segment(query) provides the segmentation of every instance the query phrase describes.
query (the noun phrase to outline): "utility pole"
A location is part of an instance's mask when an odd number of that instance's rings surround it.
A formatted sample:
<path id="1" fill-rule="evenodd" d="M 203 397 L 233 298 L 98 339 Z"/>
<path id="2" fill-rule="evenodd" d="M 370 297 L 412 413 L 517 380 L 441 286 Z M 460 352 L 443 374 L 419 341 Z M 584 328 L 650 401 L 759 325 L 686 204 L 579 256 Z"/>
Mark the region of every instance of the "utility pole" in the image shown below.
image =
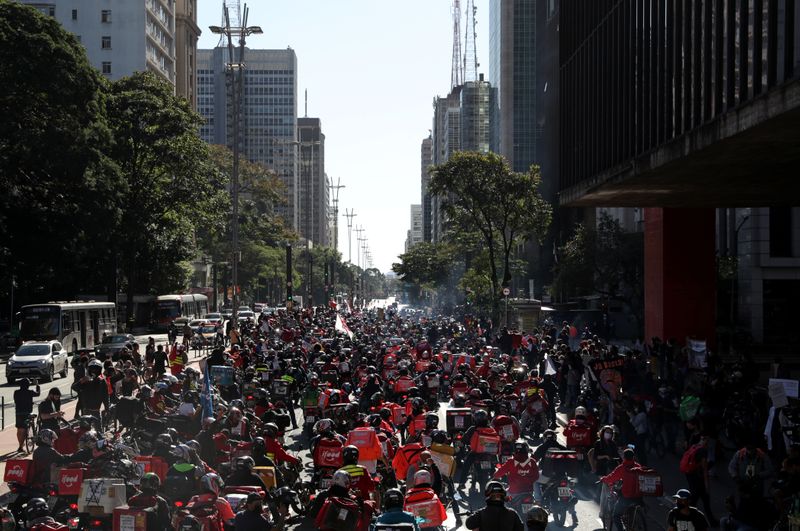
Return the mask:
<path id="1" fill-rule="evenodd" d="M 357 295 L 360 290 L 360 280 L 361 258 L 360 246 L 362 240 L 361 235 L 364 231 L 363 227 L 359 226 L 355 230 L 357 233 L 356 244 L 357 242 L 357 264 L 356 277 L 354 283 L 354 296 Z"/>
<path id="2" fill-rule="evenodd" d="M 331 194 L 333 219 L 333 247 L 335 251 L 338 251 L 338 212 L 339 190 L 346 187 L 340 184 L 341 180 L 337 177 L 337 184 L 333 185 L 332 177 L 328 185 Z"/>
<path id="3" fill-rule="evenodd" d="M 210 32 L 226 36 L 230 63 L 226 63 L 226 69 L 231 75 L 231 95 L 233 118 L 233 156 L 231 182 L 232 210 L 231 218 L 232 230 L 232 282 L 233 286 L 232 301 L 232 320 L 234 324 L 238 322 L 238 296 L 239 234 L 239 192 L 240 120 L 241 111 L 240 106 L 243 99 L 244 67 L 244 53 L 246 41 L 246 37 L 252 34 L 263 34 L 262 29 L 258 26 L 247 26 L 249 10 L 245 4 L 243 17 L 238 22 L 239 26 L 231 26 L 229 8 L 225 5 L 224 10 L 225 27 L 210 26 Z M 237 62 L 233 44 L 233 36 L 238 37 L 239 51 Z"/>
<path id="4" fill-rule="evenodd" d="M 346 209 L 346 216 L 348 220 L 347 224 L 348 228 L 348 262 L 352 264 L 352 234 L 353 226 L 352 222 L 353 218 L 358 215 L 354 213 L 354 209 Z"/>

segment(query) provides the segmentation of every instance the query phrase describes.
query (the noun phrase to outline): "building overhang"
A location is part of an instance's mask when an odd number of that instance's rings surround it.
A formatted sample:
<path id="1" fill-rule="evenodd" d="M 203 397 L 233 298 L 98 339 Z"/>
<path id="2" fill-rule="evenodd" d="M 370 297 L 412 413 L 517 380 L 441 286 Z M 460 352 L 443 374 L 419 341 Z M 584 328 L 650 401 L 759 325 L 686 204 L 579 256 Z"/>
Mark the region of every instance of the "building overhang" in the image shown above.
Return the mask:
<path id="1" fill-rule="evenodd" d="M 624 164 L 598 174 L 560 193 L 560 205 L 570 207 L 596 206 L 619 207 L 723 207 L 797 205 L 800 200 L 800 80 L 795 80 L 772 90 L 661 146 Z"/>

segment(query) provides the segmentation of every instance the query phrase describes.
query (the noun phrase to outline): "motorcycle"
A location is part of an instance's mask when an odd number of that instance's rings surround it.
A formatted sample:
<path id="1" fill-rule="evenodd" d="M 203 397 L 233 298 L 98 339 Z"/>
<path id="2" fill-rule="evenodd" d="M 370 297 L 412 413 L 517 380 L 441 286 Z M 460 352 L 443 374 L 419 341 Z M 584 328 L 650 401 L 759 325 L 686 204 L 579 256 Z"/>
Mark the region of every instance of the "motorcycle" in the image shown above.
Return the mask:
<path id="1" fill-rule="evenodd" d="M 552 514 L 555 522 L 559 526 L 564 527 L 567 512 L 570 512 L 572 519 L 573 527 L 577 527 L 578 523 L 577 515 L 575 509 L 577 499 L 574 488 L 577 480 L 564 475 L 552 479 L 543 490 L 542 494 L 544 507 Z"/>

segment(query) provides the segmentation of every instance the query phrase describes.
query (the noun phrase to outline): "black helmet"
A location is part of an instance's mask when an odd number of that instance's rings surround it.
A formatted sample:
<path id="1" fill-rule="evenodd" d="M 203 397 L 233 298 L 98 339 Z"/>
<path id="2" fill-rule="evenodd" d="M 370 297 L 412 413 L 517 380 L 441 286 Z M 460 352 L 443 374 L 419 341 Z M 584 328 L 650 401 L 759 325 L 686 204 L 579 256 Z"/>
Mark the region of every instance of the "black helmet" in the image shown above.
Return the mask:
<path id="1" fill-rule="evenodd" d="M 196 517 L 188 513 L 179 523 L 176 531 L 202 531 L 203 525 L 201 521 Z"/>
<path id="2" fill-rule="evenodd" d="M 360 453 L 358 447 L 351 445 L 347 445 L 343 450 L 342 456 L 345 464 L 355 464 L 358 462 Z"/>
<path id="3" fill-rule="evenodd" d="M 252 441 L 253 445 L 253 449 L 256 450 L 257 449 L 262 451 L 266 448 L 266 444 L 264 438 L 262 437 L 255 437 Z"/>
<path id="4" fill-rule="evenodd" d="M 404 504 L 404 497 L 401 491 L 397 488 L 393 488 L 386 491 L 384 495 L 384 511 L 392 508 L 402 508 Z"/>
<path id="5" fill-rule="evenodd" d="M 370 399 L 372 404 L 375 405 L 382 403 L 384 397 L 382 392 L 378 391 L 374 393 L 373 393 Z"/>
<path id="6" fill-rule="evenodd" d="M 426 415 L 425 420 L 425 425 L 426 429 L 432 430 L 437 428 L 439 423 L 439 416 L 435 413 L 431 412 Z"/>
<path id="7" fill-rule="evenodd" d="M 464 407 L 466 403 L 466 398 L 464 394 L 462 393 L 458 393 L 454 396 L 453 400 L 455 408 L 456 407 Z"/>
<path id="8" fill-rule="evenodd" d="M 518 439 L 518 440 L 514 442 L 513 453 L 523 453 L 527 455 L 530 449 L 526 441 L 522 439 Z"/>
<path id="9" fill-rule="evenodd" d="M 479 381 L 478 384 L 479 389 L 484 390 L 489 390 L 490 387 L 488 381 L 483 379 Z"/>
<path id="10" fill-rule="evenodd" d="M 418 397 L 414 397 L 416 398 L 413 398 L 411 403 L 414 410 L 420 410 L 424 409 L 425 405 L 425 403 L 423 399 Z"/>
<path id="11" fill-rule="evenodd" d="M 277 436 L 279 432 L 278 426 L 275 423 L 269 422 L 264 425 L 263 432 L 268 437 L 273 438 Z"/>
<path id="12" fill-rule="evenodd" d="M 527 527 L 529 531 L 544 531 L 547 526 L 549 518 L 549 514 L 542 506 L 535 505 L 525 514 Z"/>
<path id="13" fill-rule="evenodd" d="M 503 394 L 514 394 L 514 386 L 511 384 L 505 384 L 503 388 Z"/>
<path id="14" fill-rule="evenodd" d="M 489 418 L 488 419 L 488 414 L 485 410 L 479 409 L 473 413 L 473 419 L 476 426 L 486 426 L 488 422 Z"/>
<path id="15" fill-rule="evenodd" d="M 432 433 L 431 438 L 432 442 L 438 444 L 448 444 L 448 436 L 446 431 L 440 430 L 436 430 Z"/>
<path id="16" fill-rule="evenodd" d="M 420 393 L 418 387 L 414 386 L 413 386 L 408 389 L 407 394 L 410 397 L 418 397 Z"/>
<path id="17" fill-rule="evenodd" d="M 555 431 L 551 429 L 548 429 L 543 432 L 543 438 L 546 439 L 551 438 L 555 439 L 556 435 Z"/>
<path id="18" fill-rule="evenodd" d="M 392 413 L 390 409 L 383 407 L 385 408 L 381 408 L 380 413 L 379 411 L 380 417 L 384 420 L 389 421 L 392 417 Z"/>
<path id="19" fill-rule="evenodd" d="M 376 429 L 381 427 L 382 421 L 381 415 L 377 414 L 371 414 L 367 419 L 368 425 Z"/>
<path id="20" fill-rule="evenodd" d="M 487 485 L 485 490 L 484 495 L 487 500 L 504 501 L 506 496 L 506 490 L 505 486 L 501 483 L 497 481 L 490 481 Z"/>
<path id="21" fill-rule="evenodd" d="M 237 470 L 242 471 L 252 471 L 255 466 L 255 461 L 250 455 L 240 456 L 240 457 L 236 458 L 235 462 L 235 466 Z"/>
<path id="22" fill-rule="evenodd" d="M 480 400 L 483 396 L 480 389 L 476 388 L 474 388 L 469 391 L 469 395 L 471 399 L 475 399 Z"/>
<path id="23" fill-rule="evenodd" d="M 48 516 L 49 512 L 49 508 L 47 502 L 42 498 L 34 498 L 28 501 L 25 512 L 26 520 L 30 522 L 36 519 Z"/>

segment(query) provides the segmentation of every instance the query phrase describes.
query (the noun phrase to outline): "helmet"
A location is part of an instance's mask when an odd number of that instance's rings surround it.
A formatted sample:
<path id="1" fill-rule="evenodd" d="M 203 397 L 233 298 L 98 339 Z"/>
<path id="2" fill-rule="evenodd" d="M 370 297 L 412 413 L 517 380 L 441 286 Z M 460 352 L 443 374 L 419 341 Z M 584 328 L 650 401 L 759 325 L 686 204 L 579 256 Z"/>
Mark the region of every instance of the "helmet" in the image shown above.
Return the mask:
<path id="1" fill-rule="evenodd" d="M 177 531 L 202 531 L 203 525 L 201 521 L 196 517 L 190 514 L 186 514 L 180 522 L 177 527 Z"/>
<path id="2" fill-rule="evenodd" d="M 384 510 L 387 510 L 391 508 L 402 508 L 404 504 L 404 497 L 401 491 L 397 488 L 393 488 L 386 491 L 383 498 L 384 502 Z"/>
<path id="3" fill-rule="evenodd" d="M 235 464 L 236 469 L 242 471 L 244 470 L 251 471 L 255 465 L 254 459 L 250 456 L 246 455 L 247 456 L 241 456 L 236 459 Z"/>
<path id="4" fill-rule="evenodd" d="M 242 419 L 242 413 L 240 409 L 235 407 L 231 407 L 228 414 L 230 418 L 234 420 L 234 422 L 237 422 Z"/>
<path id="5" fill-rule="evenodd" d="M 146 490 L 157 491 L 160 487 L 160 479 L 158 475 L 154 473 L 150 472 L 144 474 L 141 478 L 140 482 L 140 486 L 142 490 Z"/>
<path id="6" fill-rule="evenodd" d="M 167 448 L 171 447 L 173 443 L 172 438 L 169 433 L 161 433 L 156 437 L 155 442 L 156 447 L 162 447 Z"/>
<path id="7" fill-rule="evenodd" d="M 490 387 L 488 381 L 483 379 L 479 381 L 478 384 L 479 389 L 484 390 L 489 390 Z"/>
<path id="8" fill-rule="evenodd" d="M 85 449 L 92 448 L 96 444 L 97 440 L 97 433 L 93 431 L 89 431 L 82 434 L 79 439 L 78 443 L 79 449 Z"/>
<path id="9" fill-rule="evenodd" d="M 372 427 L 377 429 L 380 428 L 383 420 L 379 414 L 371 414 L 367 419 L 369 425 Z"/>
<path id="10" fill-rule="evenodd" d="M 418 397 L 419 395 L 419 388 L 415 386 L 413 386 L 408 389 L 407 394 L 410 397 Z"/>
<path id="11" fill-rule="evenodd" d="M 425 420 L 425 425 L 426 429 L 430 429 L 432 430 L 437 428 L 439 423 L 439 418 L 437 414 L 431 412 L 426 415 Z"/>
<path id="12" fill-rule="evenodd" d="M 503 387 L 503 391 L 502 389 L 503 394 L 514 394 L 514 386 L 511 384 L 505 384 Z"/>
<path id="13" fill-rule="evenodd" d="M 360 453 L 358 447 L 351 445 L 347 445 L 343 450 L 343 460 L 345 464 L 355 464 L 358 462 Z"/>
<path id="14" fill-rule="evenodd" d="M 432 477 L 431 473 L 427 470 L 419 470 L 414 474 L 413 481 L 414 486 L 417 487 L 421 485 L 432 485 Z"/>
<path id="15" fill-rule="evenodd" d="M 103 368 L 103 364 L 98 360 L 96 359 L 92 359 L 88 364 L 87 369 L 94 369 L 98 370 L 102 372 Z"/>
<path id="16" fill-rule="evenodd" d="M 196 440 L 192 439 L 194 440 L 190 440 L 185 443 L 191 450 L 193 450 L 198 453 L 201 451 L 201 447 L 200 443 Z"/>
<path id="17" fill-rule="evenodd" d="M 580 415 L 585 417 L 587 416 L 587 412 L 586 408 L 582 406 L 578 406 L 577 408 L 576 406 L 575 413 L 574 411 L 576 417 Z"/>
<path id="18" fill-rule="evenodd" d="M 58 439 L 58 435 L 54 431 L 50 429 L 44 429 L 39 432 L 38 439 L 40 445 L 43 444 L 51 447 L 53 443 Z"/>
<path id="19" fill-rule="evenodd" d="M 522 453 L 529 454 L 529 447 L 527 443 L 524 439 L 519 439 L 514 442 L 513 453 Z"/>
<path id="20" fill-rule="evenodd" d="M 190 462 L 191 457 L 190 450 L 188 446 L 184 444 L 179 444 L 172 448 L 170 454 L 174 456 L 181 462 L 187 463 Z"/>
<path id="21" fill-rule="evenodd" d="M 324 418 L 317 421 L 314 427 L 314 431 L 319 434 L 333 430 L 334 424 L 331 419 Z"/>
<path id="22" fill-rule="evenodd" d="M 25 514 L 27 522 L 31 522 L 36 519 L 48 516 L 49 512 L 49 508 L 47 502 L 42 498 L 37 497 L 28 501 L 26 508 Z"/>
<path id="23" fill-rule="evenodd" d="M 392 418 L 392 413 L 390 409 L 385 407 L 380 410 L 379 414 L 381 418 L 382 419 L 388 421 Z"/>
<path id="24" fill-rule="evenodd" d="M 236 408 L 240 410 L 244 409 L 244 404 L 242 400 L 240 399 L 235 399 L 230 402 L 230 407 L 232 408 Z"/>
<path id="25" fill-rule="evenodd" d="M 552 429 L 548 429 L 543 432 L 543 438 L 546 439 L 553 438 L 553 440 L 556 436 L 556 432 Z"/>
<path id="26" fill-rule="evenodd" d="M 154 388 L 155 386 L 155 391 L 159 393 L 164 393 L 168 391 L 169 390 L 169 386 L 166 382 L 160 381 L 155 383 Z"/>
<path id="27" fill-rule="evenodd" d="M 350 476 L 346 471 L 342 470 L 337 470 L 334 474 L 332 480 L 332 485 L 336 485 L 348 489 L 350 486 Z"/>
<path id="28" fill-rule="evenodd" d="M 170 437 L 171 438 L 173 443 L 176 444 L 180 441 L 180 437 L 179 434 L 175 428 L 167 428 L 166 432 Z"/>
<path id="29" fill-rule="evenodd" d="M 454 405 L 456 407 L 464 407 L 466 403 L 466 398 L 464 394 L 462 393 L 456 393 L 456 394 L 453 399 Z"/>
<path id="30" fill-rule="evenodd" d="M 202 427 L 203 429 L 207 429 L 217 421 L 214 417 L 204 417 L 202 421 Z"/>
<path id="31" fill-rule="evenodd" d="M 267 390 L 263 388 L 259 388 L 255 390 L 254 395 L 257 399 L 262 400 L 268 400 L 269 398 L 269 394 Z"/>
<path id="32" fill-rule="evenodd" d="M 413 397 L 411 404 L 412 404 L 412 408 L 416 410 L 420 410 L 424 409 L 425 405 L 425 403 L 423 399 L 419 397 L 415 397 L 414 399 Z"/>
<path id="33" fill-rule="evenodd" d="M 152 397 L 152 388 L 146 385 L 143 385 L 143 386 L 139 388 L 139 397 L 142 399 L 148 399 Z"/>
<path id="34" fill-rule="evenodd" d="M 479 409 L 473 413 L 473 419 L 476 426 L 485 426 L 488 422 L 488 414 L 485 410 Z"/>
<path id="35" fill-rule="evenodd" d="M 526 521 L 528 529 L 532 531 L 543 531 L 548 524 L 549 516 L 548 512 L 543 508 L 535 504 L 526 514 Z"/>
<path id="36" fill-rule="evenodd" d="M 278 435 L 279 431 L 278 426 L 274 423 L 270 422 L 265 424 L 263 430 L 266 437 L 274 438 Z"/>
<path id="37" fill-rule="evenodd" d="M 487 500 L 491 499 L 497 501 L 504 500 L 506 496 L 506 490 L 505 486 L 501 483 L 497 481 L 490 481 L 485 488 L 484 495 Z"/>
<path id="38" fill-rule="evenodd" d="M 470 398 L 475 399 L 481 399 L 483 395 L 482 396 L 481 390 L 477 388 L 474 388 L 469 391 L 469 394 Z"/>
<path id="39" fill-rule="evenodd" d="M 375 405 L 380 404 L 383 400 L 384 397 L 382 392 L 378 391 L 378 392 L 373 393 L 371 397 L 370 398 L 372 404 Z"/>
<path id="40" fill-rule="evenodd" d="M 218 495 L 221 490 L 224 486 L 224 483 L 220 477 L 215 473 L 210 473 L 203 475 L 200 481 L 202 489 L 205 491 Z"/>
<path id="41" fill-rule="evenodd" d="M 266 444 L 265 440 L 261 437 L 256 437 L 252 439 L 253 446 L 253 450 L 256 451 L 262 451 L 266 448 Z"/>
<path id="42" fill-rule="evenodd" d="M 448 436 L 446 431 L 440 430 L 435 430 L 432 434 L 431 438 L 433 443 L 440 444 L 448 444 Z"/>

